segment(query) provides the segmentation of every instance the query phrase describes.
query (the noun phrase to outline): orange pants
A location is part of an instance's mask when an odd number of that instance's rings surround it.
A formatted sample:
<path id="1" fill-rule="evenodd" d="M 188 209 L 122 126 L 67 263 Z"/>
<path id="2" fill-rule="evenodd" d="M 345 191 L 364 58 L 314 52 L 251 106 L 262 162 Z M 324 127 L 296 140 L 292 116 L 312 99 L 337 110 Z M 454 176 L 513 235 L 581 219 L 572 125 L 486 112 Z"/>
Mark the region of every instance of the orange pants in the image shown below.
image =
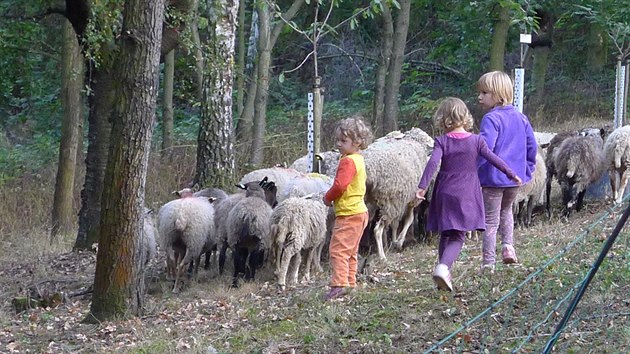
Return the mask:
<path id="1" fill-rule="evenodd" d="M 337 216 L 335 222 L 329 248 L 330 263 L 332 268 L 332 277 L 330 287 L 356 287 L 357 257 L 360 240 L 364 230 L 368 222 L 368 212 L 359 214 L 346 216 Z"/>

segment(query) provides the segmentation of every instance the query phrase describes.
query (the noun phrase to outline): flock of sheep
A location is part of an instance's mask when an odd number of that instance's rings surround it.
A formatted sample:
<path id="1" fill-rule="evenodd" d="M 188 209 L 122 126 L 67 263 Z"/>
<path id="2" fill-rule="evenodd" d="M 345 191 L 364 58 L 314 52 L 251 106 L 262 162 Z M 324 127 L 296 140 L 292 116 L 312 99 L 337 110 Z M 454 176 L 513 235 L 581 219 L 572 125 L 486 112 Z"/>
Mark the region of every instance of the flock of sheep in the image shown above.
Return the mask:
<path id="1" fill-rule="evenodd" d="M 296 160 L 289 168 L 275 167 L 257 170 L 245 175 L 238 184 L 239 192 L 230 194 L 214 187 L 195 192 L 185 189 L 177 193 L 178 197 L 162 206 L 157 215 L 157 242 L 166 255 L 167 278 L 174 281 L 173 292 L 179 291 L 181 278 L 188 272 L 196 276 L 202 256 L 206 256 L 205 268 L 209 268 L 209 260 L 213 252 L 219 251 L 219 273 L 223 272 L 228 247 L 234 263 L 233 285 L 237 286 L 240 277 L 250 280 L 254 279 L 256 270 L 269 260 L 274 267 L 278 286 L 285 288 L 289 274 L 289 283 L 297 283 L 300 270 L 307 281 L 312 271 L 321 271 L 322 252 L 328 243 L 334 220 L 334 212 L 322 203 L 322 195 L 330 188 L 336 172 L 339 156 L 339 152 L 330 151 L 317 154 L 318 173 L 308 173 L 306 156 Z M 630 164 L 630 125 L 615 130 L 604 140 L 603 129 L 588 129 L 572 133 L 535 133 L 539 146 L 535 173 L 531 182 L 521 188 L 515 204 L 519 222 L 529 227 L 533 207 L 546 195 L 546 210 L 550 213 L 550 195 L 552 178 L 556 178 L 561 188 L 565 216 L 573 208 L 580 212 L 587 187 L 601 177 L 605 170 L 609 171 L 614 202 L 621 203 L 627 179 L 626 169 Z M 367 233 L 373 233 L 379 258 L 386 259 L 385 246 L 390 238 L 392 247 L 402 248 L 408 230 L 417 215 L 414 198 L 416 187 L 432 150 L 434 139 L 420 129 L 414 128 L 406 132 L 393 132 L 375 141 L 363 152 L 368 178 L 365 198 L 371 219 Z M 156 236 L 152 214 L 147 210 L 143 235 L 146 261 L 155 256 Z"/>

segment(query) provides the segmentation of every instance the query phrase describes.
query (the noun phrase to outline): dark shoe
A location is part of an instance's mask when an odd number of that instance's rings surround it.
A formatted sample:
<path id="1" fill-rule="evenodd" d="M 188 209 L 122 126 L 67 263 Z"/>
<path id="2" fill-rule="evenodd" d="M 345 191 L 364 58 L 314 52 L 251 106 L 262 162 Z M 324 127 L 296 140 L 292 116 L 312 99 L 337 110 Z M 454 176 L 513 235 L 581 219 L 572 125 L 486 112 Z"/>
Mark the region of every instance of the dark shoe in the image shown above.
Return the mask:
<path id="1" fill-rule="evenodd" d="M 324 298 L 325 301 L 330 301 L 330 300 L 338 298 L 344 295 L 345 295 L 344 287 L 331 287 L 331 288 Z"/>

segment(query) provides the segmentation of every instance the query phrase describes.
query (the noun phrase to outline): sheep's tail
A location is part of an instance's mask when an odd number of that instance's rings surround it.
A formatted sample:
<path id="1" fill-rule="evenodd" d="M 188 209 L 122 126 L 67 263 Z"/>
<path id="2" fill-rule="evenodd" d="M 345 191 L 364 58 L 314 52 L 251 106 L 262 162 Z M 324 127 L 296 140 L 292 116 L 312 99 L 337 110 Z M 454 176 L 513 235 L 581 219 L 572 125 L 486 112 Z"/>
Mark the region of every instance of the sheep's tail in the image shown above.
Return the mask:
<path id="1" fill-rule="evenodd" d="M 256 222 L 256 218 L 254 215 L 251 221 L 252 222 L 246 222 L 242 223 L 239 235 L 239 242 L 244 242 L 249 238 L 252 233 L 250 231 L 250 225 L 255 223 Z"/>
<path id="2" fill-rule="evenodd" d="M 621 168 L 622 164 L 621 162 L 622 158 L 625 154 L 627 149 L 628 149 L 628 145 L 627 144 L 623 144 L 623 149 L 619 149 L 620 146 L 616 146 L 614 150 L 614 164 L 616 169 L 618 170 Z"/>
<path id="3" fill-rule="evenodd" d="M 288 238 L 289 240 L 292 233 L 288 231 L 288 227 L 286 218 L 282 218 L 278 223 L 273 225 L 272 238 L 276 244 L 285 245 Z"/>
<path id="4" fill-rule="evenodd" d="M 186 229 L 187 223 L 185 218 L 178 217 L 175 221 L 174 226 L 175 224 L 175 230 L 178 231 L 182 232 L 183 231 Z"/>

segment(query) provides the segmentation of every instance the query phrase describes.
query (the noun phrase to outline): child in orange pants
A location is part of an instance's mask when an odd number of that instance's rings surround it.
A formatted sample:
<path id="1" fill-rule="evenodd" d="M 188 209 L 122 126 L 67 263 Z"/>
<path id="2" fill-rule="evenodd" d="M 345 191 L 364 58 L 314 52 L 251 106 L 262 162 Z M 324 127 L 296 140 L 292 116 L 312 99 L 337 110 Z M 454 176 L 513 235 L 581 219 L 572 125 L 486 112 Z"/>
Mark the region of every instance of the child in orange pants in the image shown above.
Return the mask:
<path id="1" fill-rule="evenodd" d="M 329 249 L 330 262 L 332 269 L 331 287 L 324 300 L 329 300 L 343 296 L 346 292 L 346 288 L 352 288 L 356 287 L 357 258 L 359 243 L 363 232 L 368 223 L 368 212 L 364 200 L 367 178 L 364 160 L 359 150 L 366 148 L 372 137 L 372 133 L 360 117 L 352 117 L 340 121 L 335 131 L 337 141 L 336 145 L 342 155 L 333 185 L 324 196 L 323 201 L 328 206 L 334 205 L 336 218 Z"/>

